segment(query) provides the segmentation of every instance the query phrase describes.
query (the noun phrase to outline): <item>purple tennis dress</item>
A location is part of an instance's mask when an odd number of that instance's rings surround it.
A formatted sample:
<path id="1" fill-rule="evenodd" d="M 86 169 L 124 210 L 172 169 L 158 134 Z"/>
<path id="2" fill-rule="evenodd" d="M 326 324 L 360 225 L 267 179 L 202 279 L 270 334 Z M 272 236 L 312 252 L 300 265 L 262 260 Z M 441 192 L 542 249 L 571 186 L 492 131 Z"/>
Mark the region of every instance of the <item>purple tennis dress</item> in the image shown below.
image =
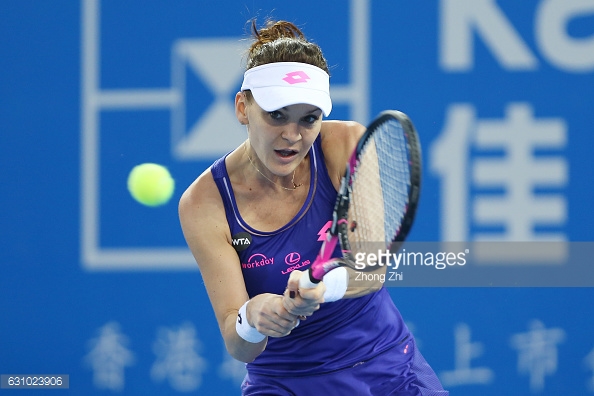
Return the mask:
<path id="1" fill-rule="evenodd" d="M 251 363 L 247 364 L 248 373 L 242 386 L 243 395 L 313 395 L 317 394 L 362 395 L 447 395 L 433 371 L 416 348 L 413 338 L 386 289 L 360 297 L 327 303 L 285 337 L 277 338 L 269 337 L 266 349 Z M 265 232 L 254 229 L 244 222 L 238 210 L 223 157 L 213 164 L 211 170 L 223 200 L 234 246 L 238 253 L 249 298 L 264 293 L 283 294 L 290 274 L 294 270 L 306 270 L 315 259 L 330 221 L 336 194 L 324 162 L 319 136 L 310 150 L 311 183 L 307 198 L 299 213 L 288 223 L 276 231 Z M 339 257 L 341 253 L 338 246 L 333 256 Z"/>

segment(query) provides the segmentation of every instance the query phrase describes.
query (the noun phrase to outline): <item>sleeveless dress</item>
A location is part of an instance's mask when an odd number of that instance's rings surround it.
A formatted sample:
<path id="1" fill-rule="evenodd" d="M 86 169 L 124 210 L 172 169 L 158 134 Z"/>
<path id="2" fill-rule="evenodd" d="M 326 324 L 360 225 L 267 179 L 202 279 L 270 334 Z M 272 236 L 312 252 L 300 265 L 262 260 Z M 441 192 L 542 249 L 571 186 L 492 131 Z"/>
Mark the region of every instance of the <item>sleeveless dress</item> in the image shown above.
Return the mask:
<path id="1" fill-rule="evenodd" d="M 321 304 L 320 309 L 304 321 L 287 336 L 279 338 L 269 337 L 266 349 L 252 362 L 247 364 L 248 377 L 293 378 L 337 372 L 370 360 L 398 346 L 414 342 L 410 333 L 386 289 L 382 287 L 379 291 L 360 297 Z M 234 246 L 239 257 L 247 291 L 250 298 L 263 293 L 283 294 L 290 274 L 294 270 L 306 270 L 315 259 L 322 243 L 322 239 L 330 221 L 337 193 L 332 183 L 325 165 L 319 135 L 309 152 L 310 158 L 311 183 L 305 203 L 295 217 L 284 226 L 274 231 L 266 232 L 255 229 L 245 222 L 239 212 L 225 164 L 226 156 L 216 161 L 211 167 L 211 171 L 222 198 Z M 341 257 L 340 246 L 336 247 L 333 257 Z M 412 360 L 412 353 L 410 353 L 405 359 Z M 448 395 L 448 392 L 434 395 Z M 403 348 L 405 354 L 409 351 Z"/>

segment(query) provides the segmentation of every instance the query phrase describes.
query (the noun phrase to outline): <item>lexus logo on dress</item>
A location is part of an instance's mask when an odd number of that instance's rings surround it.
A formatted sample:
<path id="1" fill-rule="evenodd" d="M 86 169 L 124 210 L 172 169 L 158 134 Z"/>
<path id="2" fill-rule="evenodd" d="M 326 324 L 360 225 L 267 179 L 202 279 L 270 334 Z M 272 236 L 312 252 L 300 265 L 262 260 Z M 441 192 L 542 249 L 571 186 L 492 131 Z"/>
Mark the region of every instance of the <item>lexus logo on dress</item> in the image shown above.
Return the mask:
<path id="1" fill-rule="evenodd" d="M 285 258 L 285 263 L 288 265 L 294 265 L 298 263 L 299 263 L 301 258 L 299 253 L 295 252 L 291 252 L 293 253 L 289 253 Z"/>

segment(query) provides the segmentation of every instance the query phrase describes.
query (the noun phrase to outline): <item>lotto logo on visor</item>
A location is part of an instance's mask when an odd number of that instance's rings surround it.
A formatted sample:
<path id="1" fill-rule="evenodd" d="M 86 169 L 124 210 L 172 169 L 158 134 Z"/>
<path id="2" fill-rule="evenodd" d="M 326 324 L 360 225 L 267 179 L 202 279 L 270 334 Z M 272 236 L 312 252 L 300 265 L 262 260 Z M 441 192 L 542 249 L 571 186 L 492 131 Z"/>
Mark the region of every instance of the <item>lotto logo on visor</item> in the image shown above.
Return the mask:
<path id="1" fill-rule="evenodd" d="M 290 105 L 299 104 L 309 104 L 317 107 L 322 110 L 324 116 L 328 116 L 332 108 L 332 104 L 329 92 L 329 75 L 322 69 L 309 64 L 296 62 L 278 62 L 262 65 L 248 69 L 244 74 L 244 79 L 241 87 L 241 91 L 250 90 L 255 101 L 264 111 L 274 111 Z"/>
<path id="2" fill-rule="evenodd" d="M 308 83 L 307 82 L 310 78 L 305 72 L 301 71 L 297 71 L 289 73 L 288 73 L 284 79 L 283 77 L 283 80 L 290 84 L 304 83 Z"/>

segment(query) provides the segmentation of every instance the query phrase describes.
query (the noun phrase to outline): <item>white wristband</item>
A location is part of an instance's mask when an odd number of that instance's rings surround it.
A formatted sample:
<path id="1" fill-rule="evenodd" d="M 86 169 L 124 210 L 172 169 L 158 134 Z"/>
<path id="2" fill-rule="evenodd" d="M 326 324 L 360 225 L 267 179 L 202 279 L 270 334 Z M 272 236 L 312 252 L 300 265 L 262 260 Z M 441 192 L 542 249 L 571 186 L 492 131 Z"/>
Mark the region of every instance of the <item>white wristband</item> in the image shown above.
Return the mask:
<path id="1" fill-rule="evenodd" d="M 255 328 L 249 325 L 247 318 L 246 308 L 249 300 L 239 309 L 238 316 L 236 322 L 236 330 L 239 336 L 243 339 L 251 343 L 259 343 L 267 337 L 262 334 Z"/>
<path id="2" fill-rule="evenodd" d="M 348 286 L 349 278 L 348 270 L 344 267 L 339 267 L 325 274 L 322 280 L 326 286 L 326 290 L 324 294 L 324 302 L 333 302 L 341 299 L 345 294 Z"/>

